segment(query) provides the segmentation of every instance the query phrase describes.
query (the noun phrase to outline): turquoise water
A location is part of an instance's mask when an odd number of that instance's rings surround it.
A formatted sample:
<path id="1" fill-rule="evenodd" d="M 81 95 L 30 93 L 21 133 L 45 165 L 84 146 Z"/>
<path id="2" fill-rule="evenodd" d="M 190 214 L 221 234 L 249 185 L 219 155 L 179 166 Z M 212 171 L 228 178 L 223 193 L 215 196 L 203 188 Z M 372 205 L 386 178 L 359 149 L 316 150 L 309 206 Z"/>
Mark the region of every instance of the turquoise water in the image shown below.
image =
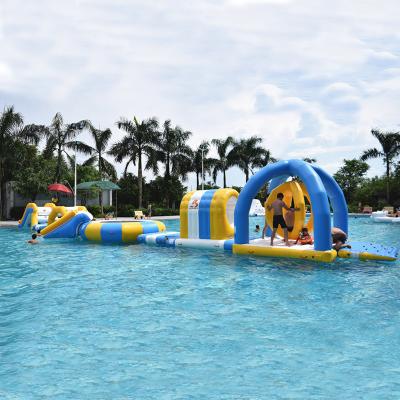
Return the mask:
<path id="1" fill-rule="evenodd" d="M 105 246 L 72 241 L 48 240 L 36 246 L 26 245 L 28 234 L 11 228 L 0 229 L 0 399 L 323 399 L 399 399 L 400 392 L 400 263 L 363 262 L 344 260 L 329 265 L 307 262 L 240 257 L 211 251 L 134 246 Z M 354 240 L 374 239 L 378 242 L 399 246 L 400 226 L 372 223 L 366 219 L 350 219 L 350 232 Z M 166 221 L 169 228 L 177 228 L 177 221 Z M 251 218 L 252 227 L 263 219 Z"/>

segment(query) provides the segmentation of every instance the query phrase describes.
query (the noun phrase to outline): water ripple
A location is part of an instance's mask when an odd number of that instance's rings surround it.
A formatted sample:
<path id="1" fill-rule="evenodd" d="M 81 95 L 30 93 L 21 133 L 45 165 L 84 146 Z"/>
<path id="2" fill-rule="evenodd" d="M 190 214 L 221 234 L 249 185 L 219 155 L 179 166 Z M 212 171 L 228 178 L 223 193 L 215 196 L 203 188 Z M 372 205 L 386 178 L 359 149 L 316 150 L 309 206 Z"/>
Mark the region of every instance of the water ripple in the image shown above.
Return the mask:
<path id="1" fill-rule="evenodd" d="M 104 246 L 73 241 L 48 240 L 35 247 L 26 245 L 28 234 L 14 229 L 0 229 L 2 252 L 0 259 L 0 399 L 227 399 L 320 399 L 331 398 L 396 399 L 400 397 L 399 365 L 400 283 L 399 263 L 386 264 L 345 260 L 332 264 L 317 264 L 304 261 L 241 257 L 209 251 L 131 246 Z M 364 219 L 350 220 L 351 235 L 359 241 L 374 237 L 376 241 L 399 246 L 397 227 L 375 225 Z M 171 221 L 171 229 L 177 229 L 176 222 Z M 253 226 L 263 220 L 252 219 Z"/>

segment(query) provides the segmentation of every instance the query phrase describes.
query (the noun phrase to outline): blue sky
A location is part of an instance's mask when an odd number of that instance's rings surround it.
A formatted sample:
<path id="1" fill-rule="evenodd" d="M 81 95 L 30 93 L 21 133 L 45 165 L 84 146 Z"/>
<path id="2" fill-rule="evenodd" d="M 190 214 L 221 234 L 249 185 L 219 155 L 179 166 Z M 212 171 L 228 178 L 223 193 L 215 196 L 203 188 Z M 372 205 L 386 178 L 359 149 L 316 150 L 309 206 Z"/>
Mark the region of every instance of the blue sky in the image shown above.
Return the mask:
<path id="1" fill-rule="evenodd" d="M 54 114 L 60 110 L 68 122 L 89 118 L 96 126 L 112 128 L 116 140 L 122 135 L 114 125 L 120 116 L 144 118 L 156 116 L 162 121 L 168 118 L 194 133 L 190 144 L 196 147 L 202 140 L 215 137 L 259 135 L 276 158 L 313 157 L 330 172 L 335 172 L 344 158 L 358 157 L 364 149 L 377 145 L 369 132 L 372 127 L 400 130 L 400 3 L 395 0 L 369 1 L 260 0 L 146 1 L 99 0 L 95 1 L 3 0 L 0 4 L 0 106 L 12 104 L 23 114 L 27 123 L 49 123 Z M 235 168 L 228 172 L 228 184 L 244 185 L 244 175 Z M 380 162 L 372 162 L 371 175 L 384 172 Z M 192 176 L 187 184 L 191 187 L 194 181 Z"/>

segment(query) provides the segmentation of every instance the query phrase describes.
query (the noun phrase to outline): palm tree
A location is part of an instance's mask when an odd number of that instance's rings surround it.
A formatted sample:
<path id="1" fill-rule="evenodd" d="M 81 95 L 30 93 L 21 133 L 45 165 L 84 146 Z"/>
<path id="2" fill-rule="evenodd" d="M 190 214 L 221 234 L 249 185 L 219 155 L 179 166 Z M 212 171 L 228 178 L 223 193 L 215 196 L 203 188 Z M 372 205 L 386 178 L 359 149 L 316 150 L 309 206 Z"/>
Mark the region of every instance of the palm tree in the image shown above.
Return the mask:
<path id="1" fill-rule="evenodd" d="M 160 136 L 158 146 L 158 160 L 165 164 L 165 170 L 164 177 L 166 181 L 164 186 L 169 189 L 169 182 L 171 175 L 185 179 L 190 169 L 193 153 L 190 147 L 186 144 L 192 133 L 184 130 L 178 126 L 172 127 L 170 120 L 166 120 L 163 125 L 163 130 Z M 170 194 L 168 189 L 165 191 L 167 207 L 169 207 L 169 202 Z"/>
<path id="2" fill-rule="evenodd" d="M 100 130 L 95 128 L 89 121 L 86 125 L 95 143 L 94 147 L 91 146 L 92 152 L 93 155 L 82 165 L 92 165 L 97 162 L 97 164 L 99 175 L 101 179 L 105 178 L 113 180 L 116 180 L 117 176 L 116 170 L 113 164 L 108 161 L 104 156 L 107 152 L 106 150 L 112 135 L 111 129 Z"/>
<path id="3" fill-rule="evenodd" d="M 229 136 L 225 139 L 213 139 L 211 142 L 216 148 L 219 157 L 216 161 L 212 172 L 214 184 L 216 181 L 218 172 L 222 172 L 223 176 L 223 185 L 224 189 L 227 185 L 226 180 L 226 172 L 228 168 L 232 166 L 232 161 L 231 152 L 235 142 L 233 137 Z"/>
<path id="4" fill-rule="evenodd" d="M 124 174 L 126 174 L 129 165 L 138 163 L 138 207 L 142 209 L 143 185 L 143 157 L 145 156 L 147 159 L 145 170 L 152 169 L 155 174 L 159 171 L 157 163 L 158 157 L 157 149 L 159 145 L 158 121 L 154 118 L 150 118 L 139 123 L 135 116 L 132 122 L 125 118 L 121 118 L 117 123 L 118 128 L 123 130 L 128 134 L 110 148 L 109 154 L 113 156 L 117 162 L 122 162 L 123 159 L 128 159 L 125 168 Z"/>
<path id="5" fill-rule="evenodd" d="M 6 183 L 12 179 L 15 171 L 18 166 L 14 164 L 18 144 L 36 144 L 39 142 L 41 133 L 46 127 L 35 124 L 24 126 L 23 117 L 20 113 L 15 112 L 13 106 L 9 106 L 4 108 L 2 113 L 0 115 L 0 218 L 4 218 L 6 213 L 5 205 L 6 207 Z"/>
<path id="6" fill-rule="evenodd" d="M 104 155 L 106 151 L 108 143 L 112 135 L 111 129 L 100 130 L 95 128 L 88 120 L 86 126 L 90 133 L 95 143 L 94 147 L 91 147 L 93 155 L 87 160 L 82 165 L 92 165 L 95 163 L 97 163 L 99 175 L 100 179 L 106 178 L 116 181 L 117 175 L 114 165 L 105 159 Z M 102 190 L 99 193 L 99 204 L 102 210 L 103 209 L 102 194 Z"/>
<path id="7" fill-rule="evenodd" d="M 254 168 L 262 167 L 272 160 L 270 156 L 270 152 L 259 145 L 262 141 L 262 138 L 255 136 L 253 136 L 247 139 L 240 139 L 240 141 L 235 143 L 234 147 L 231 152 L 231 157 L 233 164 L 237 166 L 244 172 L 246 181 L 247 182 L 249 178 L 250 173 L 253 173 Z"/>
<path id="8" fill-rule="evenodd" d="M 211 174 L 211 172 L 216 160 L 212 158 L 208 158 L 207 156 L 210 150 L 210 146 L 207 141 L 203 141 L 194 152 L 193 157 L 192 168 L 192 172 L 195 172 L 196 176 L 196 187 L 198 191 L 200 188 L 200 182 L 199 178 L 202 174 L 203 170 L 202 182 L 204 182 L 206 173 Z"/>
<path id="9" fill-rule="evenodd" d="M 363 152 L 361 159 L 363 162 L 369 159 L 378 158 L 382 158 L 384 163 L 386 167 L 386 191 L 387 201 L 390 205 L 390 175 L 391 167 L 393 163 L 395 158 L 400 154 L 400 132 L 382 132 L 376 129 L 372 129 L 371 132 L 374 137 L 378 140 L 381 147 L 381 151 L 376 148 L 371 148 Z"/>
<path id="10" fill-rule="evenodd" d="M 64 123 L 61 113 L 56 113 L 50 126 L 45 130 L 46 144 L 43 154 L 47 157 L 51 157 L 55 152 L 56 154 L 57 164 L 54 179 L 55 182 L 59 182 L 62 174 L 62 165 L 64 162 L 64 155 L 69 156 L 66 150 L 68 149 L 87 154 L 92 154 L 92 148 L 86 144 L 75 139 L 79 132 L 87 126 L 88 121 L 82 120 L 77 123 L 65 124 Z"/>

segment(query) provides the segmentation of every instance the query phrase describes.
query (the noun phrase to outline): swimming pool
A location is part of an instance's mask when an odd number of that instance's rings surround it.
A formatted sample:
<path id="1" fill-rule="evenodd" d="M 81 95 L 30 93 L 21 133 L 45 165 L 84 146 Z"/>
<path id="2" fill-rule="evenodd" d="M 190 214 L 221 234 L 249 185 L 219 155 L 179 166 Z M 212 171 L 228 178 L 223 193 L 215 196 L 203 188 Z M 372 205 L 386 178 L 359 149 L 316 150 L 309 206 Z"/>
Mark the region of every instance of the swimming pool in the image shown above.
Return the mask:
<path id="1" fill-rule="evenodd" d="M 108 246 L 70 240 L 48 240 L 35 247 L 26 245 L 28 234 L 13 228 L 1 228 L 0 233 L 0 399 L 284 399 L 288 398 L 397 399 L 400 395 L 400 273 L 400 262 L 386 263 L 340 260 L 330 264 L 263 258 L 250 258 L 210 251 L 142 246 Z M 378 243 L 399 246 L 399 227 L 372 223 L 366 218 L 350 219 L 350 233 L 353 240 L 372 240 Z M 255 223 L 262 224 L 263 218 L 250 218 L 252 236 Z M 168 229 L 178 229 L 178 221 L 165 221 Z"/>

